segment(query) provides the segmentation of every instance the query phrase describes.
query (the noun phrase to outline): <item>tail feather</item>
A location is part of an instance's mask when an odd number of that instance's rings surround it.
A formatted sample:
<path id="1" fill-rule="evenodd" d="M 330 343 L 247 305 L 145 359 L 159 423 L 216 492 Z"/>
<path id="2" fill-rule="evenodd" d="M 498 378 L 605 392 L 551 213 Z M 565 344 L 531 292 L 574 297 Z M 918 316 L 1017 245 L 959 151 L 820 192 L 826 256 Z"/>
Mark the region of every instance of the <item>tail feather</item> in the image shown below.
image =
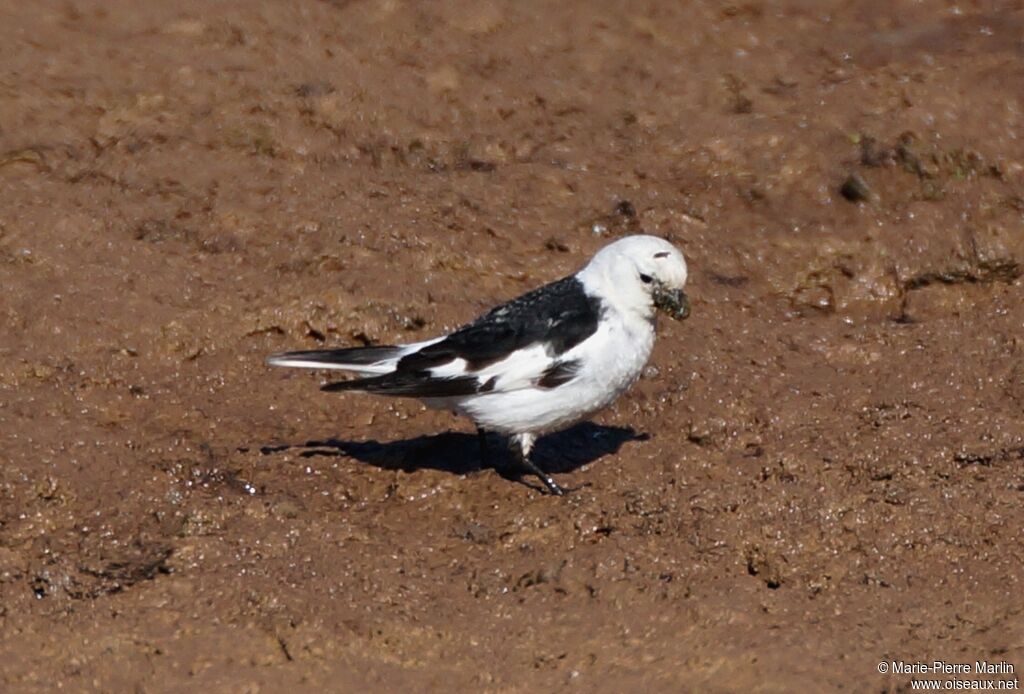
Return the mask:
<path id="1" fill-rule="evenodd" d="M 323 369 L 337 369 L 368 373 L 385 373 L 392 370 L 396 362 L 406 350 L 400 346 L 372 346 L 324 350 L 293 351 L 274 355 L 268 358 L 268 363 L 275 366 Z"/>

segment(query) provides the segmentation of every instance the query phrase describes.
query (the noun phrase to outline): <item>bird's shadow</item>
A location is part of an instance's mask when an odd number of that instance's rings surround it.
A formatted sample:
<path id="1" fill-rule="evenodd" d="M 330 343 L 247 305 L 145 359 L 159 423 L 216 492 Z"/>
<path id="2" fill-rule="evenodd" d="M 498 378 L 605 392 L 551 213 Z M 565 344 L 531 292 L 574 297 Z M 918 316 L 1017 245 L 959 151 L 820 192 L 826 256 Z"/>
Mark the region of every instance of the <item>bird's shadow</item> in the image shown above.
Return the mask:
<path id="1" fill-rule="evenodd" d="M 485 468 L 502 468 L 513 464 L 513 457 L 508 451 L 505 439 L 495 434 L 488 434 L 487 460 L 483 459 L 477 434 L 446 432 L 390 442 L 380 442 L 375 440 L 351 441 L 332 439 L 304 443 L 263 446 L 260 450 L 264 455 L 298 450 L 301 457 L 308 458 L 323 456 L 349 457 L 379 468 L 409 472 L 422 469 L 435 469 L 459 475 L 467 474 Z M 625 442 L 648 440 L 650 436 L 630 428 L 599 425 L 587 422 L 539 439 L 533 451 L 533 460 L 549 473 L 567 473 L 602 457 L 617 452 Z"/>

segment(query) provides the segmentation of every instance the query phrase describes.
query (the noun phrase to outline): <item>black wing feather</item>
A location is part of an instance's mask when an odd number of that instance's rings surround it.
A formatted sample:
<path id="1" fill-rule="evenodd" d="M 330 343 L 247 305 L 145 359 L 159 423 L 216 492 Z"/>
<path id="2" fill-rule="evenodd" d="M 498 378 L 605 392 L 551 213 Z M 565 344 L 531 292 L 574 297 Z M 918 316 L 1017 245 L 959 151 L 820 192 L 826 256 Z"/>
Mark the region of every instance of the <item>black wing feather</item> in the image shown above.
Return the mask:
<path id="1" fill-rule="evenodd" d="M 537 343 L 545 343 L 552 356 L 559 356 L 596 332 L 602 309 L 600 299 L 589 295 L 584 290 L 582 284 L 574 275 L 533 290 L 505 304 L 498 306 L 474 321 L 460 328 L 444 340 L 405 357 L 399 361 L 398 369 L 421 370 L 449 362 L 456 358 L 464 358 L 470 370 L 479 370 L 504 358 L 512 352 Z"/>
<path id="2" fill-rule="evenodd" d="M 415 397 L 457 397 L 489 392 L 495 388 L 496 378 L 483 381 L 475 375 L 436 377 L 428 370 L 460 358 L 466 360 L 468 371 L 477 371 L 503 359 L 511 353 L 534 344 L 544 343 L 553 357 L 563 354 L 597 331 L 602 309 L 600 300 L 587 294 L 577 277 L 571 276 L 539 288 L 495 308 L 474 321 L 460 328 L 443 340 L 402 358 L 392 373 L 331 383 L 322 387 L 326 391 L 360 390 L 380 394 Z M 575 377 L 578 362 L 559 362 L 542 375 L 540 386 L 553 389 Z M 322 354 L 332 355 L 337 351 L 339 364 L 354 356 L 363 357 L 359 349 L 330 351 Z"/>
<path id="3" fill-rule="evenodd" d="M 563 385 L 574 379 L 578 372 L 581 365 L 579 360 L 557 361 L 543 373 L 537 384 L 539 386 L 543 388 L 550 389 Z"/>
<path id="4" fill-rule="evenodd" d="M 474 376 L 463 376 L 447 378 L 433 378 L 426 372 L 404 374 L 393 373 L 381 376 L 354 379 L 330 383 L 322 386 L 321 390 L 328 392 L 355 390 L 385 395 L 415 397 L 454 397 L 470 395 L 489 390 Z"/>

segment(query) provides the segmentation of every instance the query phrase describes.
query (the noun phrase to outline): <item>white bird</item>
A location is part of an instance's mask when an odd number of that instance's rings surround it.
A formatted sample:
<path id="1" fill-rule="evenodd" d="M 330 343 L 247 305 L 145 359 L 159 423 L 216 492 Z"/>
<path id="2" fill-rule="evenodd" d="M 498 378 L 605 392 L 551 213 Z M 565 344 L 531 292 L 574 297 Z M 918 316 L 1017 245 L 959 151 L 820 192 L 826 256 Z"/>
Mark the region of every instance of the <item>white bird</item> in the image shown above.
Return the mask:
<path id="1" fill-rule="evenodd" d="M 270 357 L 268 363 L 278 366 L 345 370 L 360 377 L 324 385 L 323 391 L 354 390 L 377 394 L 420 398 L 425 404 L 469 417 L 477 426 L 484 451 L 486 430 L 509 436 L 519 464 L 540 478 L 551 493 L 562 495 L 564 490 L 531 460 L 530 452 L 537 437 L 572 425 L 610 404 L 638 378 L 654 347 L 657 308 L 680 320 L 689 315 L 689 302 L 683 290 L 688 274 L 683 254 L 668 241 L 649 235 L 634 235 L 616 241 L 602 248 L 580 272 L 538 288 L 499 306 L 448 335 L 408 345 L 360 347 L 284 353 Z"/>

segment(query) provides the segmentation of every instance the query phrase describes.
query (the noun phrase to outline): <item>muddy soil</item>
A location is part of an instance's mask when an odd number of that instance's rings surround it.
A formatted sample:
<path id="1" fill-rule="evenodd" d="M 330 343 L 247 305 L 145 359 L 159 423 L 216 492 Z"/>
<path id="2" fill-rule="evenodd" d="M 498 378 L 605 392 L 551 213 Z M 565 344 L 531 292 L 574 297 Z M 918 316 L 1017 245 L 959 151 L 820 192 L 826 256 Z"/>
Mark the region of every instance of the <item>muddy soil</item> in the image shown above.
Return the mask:
<path id="1" fill-rule="evenodd" d="M 901 691 L 911 676 L 878 673 L 878 661 L 1004 661 L 1024 669 L 1024 344 L 1024 5 L 1019 1 L 493 2 L 2 0 L 0 28 L 0 686 L 5 691 L 557 691 Z M 574 270 L 608 240 L 641 230 L 673 239 L 690 259 L 692 318 L 663 326 L 646 376 L 608 411 L 541 444 L 540 462 L 577 493 L 558 499 L 481 468 L 471 424 L 411 403 L 318 392 L 322 374 L 268 369 L 263 358 L 278 350 L 424 339 L 462 323 L 490 305 Z"/>

